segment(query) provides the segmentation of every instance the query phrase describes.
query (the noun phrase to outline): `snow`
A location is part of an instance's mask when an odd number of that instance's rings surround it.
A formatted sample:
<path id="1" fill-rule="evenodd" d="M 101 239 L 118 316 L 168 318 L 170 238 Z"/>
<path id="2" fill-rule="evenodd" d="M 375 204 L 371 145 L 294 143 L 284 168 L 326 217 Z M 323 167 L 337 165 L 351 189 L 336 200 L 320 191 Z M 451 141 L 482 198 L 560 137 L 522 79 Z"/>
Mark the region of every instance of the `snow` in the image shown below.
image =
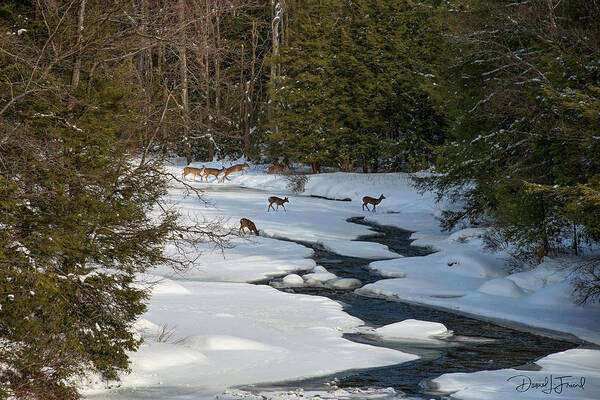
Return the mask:
<path id="1" fill-rule="evenodd" d="M 600 350 L 584 349 L 573 349 L 553 354 L 536 361 L 537 368 L 519 369 L 505 369 L 493 371 L 482 371 L 474 373 L 457 373 L 445 374 L 433 380 L 436 390 L 445 393 L 451 393 L 453 398 L 459 398 L 465 400 L 523 399 L 558 398 L 584 400 L 595 400 L 600 398 Z"/>
<path id="2" fill-rule="evenodd" d="M 361 286 L 362 286 L 362 282 L 360 280 L 352 278 L 338 278 L 340 279 L 335 279 L 331 281 L 327 282 L 326 286 L 335 289 L 340 289 L 345 290 L 357 288 Z"/>
<path id="3" fill-rule="evenodd" d="M 290 274 L 279 280 L 275 280 L 271 282 L 271 286 L 278 288 L 311 287 L 325 287 L 340 290 L 348 290 L 357 288 L 363 285 L 363 284 L 360 280 L 352 278 L 340 278 L 336 275 L 328 271 L 323 266 L 316 266 L 311 273 L 304 274 L 303 276 L 296 274 Z"/>
<path id="4" fill-rule="evenodd" d="M 376 388 L 360 389 L 356 388 L 348 389 L 343 389 L 337 388 L 329 391 L 307 390 L 298 389 L 290 391 L 277 391 L 261 392 L 254 394 L 241 390 L 229 390 L 215 398 L 219 400 L 235 400 L 239 399 L 254 400 L 319 400 L 323 399 L 344 400 L 351 400 L 355 399 L 366 400 L 382 400 L 399 399 L 406 398 L 391 388 Z"/>
<path id="5" fill-rule="evenodd" d="M 321 282 L 326 282 L 333 279 L 336 279 L 337 277 L 336 275 L 330 272 L 326 271 L 322 272 L 315 272 L 304 275 L 304 279 L 305 279 L 310 282 L 312 281 Z"/>
<path id="6" fill-rule="evenodd" d="M 510 279 L 502 278 L 489 280 L 480 286 L 477 290 L 482 293 L 498 296 L 515 297 L 519 297 L 527 295 L 522 288 L 521 288 Z"/>
<path id="7" fill-rule="evenodd" d="M 323 239 L 318 242 L 324 249 L 332 252 L 346 256 L 373 259 L 398 258 L 402 256 L 389 250 L 387 246 L 377 243 L 372 242 L 354 241 L 327 239 Z"/>
<path id="8" fill-rule="evenodd" d="M 145 341 L 137 352 L 131 354 L 133 374 L 122 376 L 121 390 L 106 393 L 98 387 L 96 391 L 88 390 L 88 398 L 113 398 L 120 395 L 128 398 L 131 389 L 142 391 L 159 386 L 170 387 L 194 388 L 213 395 L 231 386 L 261 382 L 303 378 L 316 375 L 323 375 L 351 368 L 382 366 L 414 360 L 416 356 L 393 350 L 351 342 L 341 337 L 343 333 L 362 325 L 361 321 L 345 313 L 337 302 L 322 297 L 284 293 L 268 286 L 232 283 L 178 281 L 187 291 L 156 290 L 150 300 L 148 310 L 136 327 L 144 333 Z M 174 334 L 164 342 L 157 342 L 159 327 L 165 325 L 174 327 Z M 173 283 L 164 278 L 157 285 L 172 287 Z"/>
<path id="9" fill-rule="evenodd" d="M 412 342 L 417 341 L 427 341 L 433 339 L 440 339 L 451 335 L 451 332 L 441 323 L 411 319 L 406 319 L 406 320 L 391 324 L 375 329 L 375 334 L 384 340 L 391 341 L 408 341 Z"/>
<path id="10" fill-rule="evenodd" d="M 411 186 L 409 175 L 401 173 L 366 174 L 337 172 L 311 175 L 303 195 L 314 195 L 337 199 L 351 199 L 351 202 L 336 202 L 297 196 L 287 190 L 285 177 L 277 175 L 264 175 L 265 166 L 252 165 L 248 174 L 234 176 L 219 188 L 242 186 L 286 195 L 291 198 L 287 216 L 282 213 L 270 213 L 270 221 L 265 221 L 265 236 L 286 238 L 319 243 L 343 254 L 353 255 L 358 242 L 349 240 L 371 232 L 364 226 L 344 222 L 348 217 L 364 216 L 366 221 L 383 225 L 389 225 L 415 232 L 411 236 L 414 245 L 428 247 L 437 252 L 423 257 L 397 258 L 372 263 L 370 267 L 387 278 L 357 289 L 363 295 L 384 297 L 428 305 L 474 316 L 512 326 L 526 326 L 576 335 L 583 340 L 600 344 L 600 332 L 594 322 L 600 320 L 600 304 L 581 306 L 573 303 L 570 269 L 561 261 L 546 258 L 545 262 L 527 271 L 514 273 L 506 267 L 507 252 L 493 253 L 485 251 L 482 240 L 485 228 L 468 228 L 449 233 L 440 232 L 439 218 L 443 209 L 456 209 L 457 205 L 436 202 L 433 193 L 420 194 Z M 382 193 L 386 196 L 374 213 L 363 211 L 360 206 L 364 195 L 377 197 Z M 290 221 L 283 232 L 275 232 L 279 218 Z M 331 239 L 348 244 L 344 247 L 331 246 Z M 318 226 L 318 232 L 307 232 L 312 222 Z M 210 189 L 216 185 L 199 184 Z M 544 303 L 553 306 L 544 308 Z M 387 258 L 380 254 L 378 259 Z M 331 218 L 334 212 L 338 218 Z"/>
<path id="11" fill-rule="evenodd" d="M 198 264 L 188 271 L 176 273 L 165 267 L 156 268 L 139 280 L 154 282 L 147 311 L 134 326 L 136 333 L 145 339 L 139 351 L 131 354 L 132 374 L 123 376 L 119 389 L 107 390 L 100 381 L 86 388 L 88 398 L 223 398 L 253 398 L 253 394 L 225 389 L 240 385 L 273 382 L 319 376 L 350 369 L 377 367 L 414 360 L 416 356 L 385 348 L 356 343 L 343 338 L 343 334 L 365 328 L 362 322 L 344 312 L 340 304 L 324 297 L 284 293 L 270 286 L 248 284 L 278 276 L 278 287 L 321 286 L 350 290 L 363 285 L 359 280 L 338 277 L 310 259 L 312 249 L 292 241 L 319 245 L 341 255 L 362 257 L 374 260 L 369 266 L 385 278 L 356 289 L 359 294 L 414 302 L 515 326 L 547 329 L 574 335 L 591 342 L 600 343 L 600 305 L 579 306 L 573 303 L 569 271 L 559 260 L 548 259 L 542 264 L 527 271 L 514 273 L 506 267 L 507 254 L 485 252 L 481 239 L 486 230 L 472 228 L 446 233 L 440 231 L 439 222 L 441 211 L 456 206 L 436 203 L 432 193 L 419 194 L 412 188 L 407 173 L 374 174 L 330 173 L 311 175 L 303 194 L 288 191 L 285 176 L 264 174 L 265 166 L 251 165 L 248 172 L 232 174 L 224 184 L 192 182 L 186 183 L 205 190 L 208 205 L 193 196 L 187 196 L 183 185 L 174 181 L 166 200 L 189 220 L 221 218 L 223 226 L 237 232 L 240 218 L 245 217 L 255 222 L 261 234 L 232 238 L 232 247 L 220 252 L 206 246 L 200 249 L 187 249 L 191 256 L 200 256 Z M 414 244 L 438 251 L 423 257 L 401 257 L 384 246 L 355 239 L 374 233 L 366 226 L 352 223 L 346 219 L 362 215 L 368 222 L 399 227 L 413 232 Z M 434 341 L 451 334 L 442 324 L 407 320 L 379 328 L 376 334 L 387 340 Z M 339 392 L 332 385 L 332 390 L 301 393 L 269 393 L 265 398 L 293 398 L 307 396 L 337 398 L 396 398 L 397 394 L 383 389 L 359 394 L 347 389 Z M 486 393 L 485 384 L 494 387 L 504 383 L 502 370 L 481 373 L 486 380 L 480 387 L 471 386 L 457 374 L 451 374 L 441 387 L 464 391 L 469 395 Z M 287 211 L 266 212 L 270 195 L 289 196 Z M 362 196 L 378 197 L 381 193 L 386 197 L 373 213 L 361 210 Z M 546 373 L 563 373 L 558 364 L 567 358 L 551 356 L 540 361 L 549 367 Z M 592 361 L 586 374 L 591 381 L 600 368 Z M 311 195 L 353 200 L 344 202 L 308 197 Z M 181 167 L 168 167 L 175 176 L 181 176 Z M 205 164 L 219 169 L 223 162 Z M 582 362 L 599 354 L 587 354 Z M 586 387 L 586 395 L 597 394 Z M 572 369 L 569 374 L 579 373 L 580 369 Z"/>
<path id="12" fill-rule="evenodd" d="M 282 241 L 259 236 L 249 235 L 243 238 L 232 238 L 233 247 L 223 252 L 215 251 L 206 248 L 201 257 L 201 263 L 185 273 L 185 279 L 191 280 L 208 281 L 249 282 L 259 281 L 272 276 L 278 276 L 297 271 L 310 270 L 315 266 L 315 262 L 309 258 L 313 253 L 312 249 L 292 242 Z M 167 267 L 155 270 L 162 275 L 174 278 L 179 276 Z"/>
<path id="13" fill-rule="evenodd" d="M 357 288 L 362 286 L 363 284 L 360 280 L 353 278 L 340 278 L 336 275 L 328 271 L 322 266 L 316 266 L 311 273 L 304 274 L 303 276 L 296 274 L 290 274 L 279 280 L 275 280 L 271 282 L 271 286 L 278 288 L 311 287 L 325 287 L 340 290 L 348 290 Z"/>
<path id="14" fill-rule="evenodd" d="M 216 350 L 227 351 L 252 350 L 257 351 L 277 351 L 277 348 L 261 343 L 255 341 L 227 335 L 198 335 L 185 338 L 180 343 L 184 346 L 197 350 L 202 351 Z"/>
<path id="15" fill-rule="evenodd" d="M 244 191 L 229 182 L 220 185 L 188 181 L 191 185 L 206 188 L 207 205 L 194 196 L 187 196 L 182 184 L 173 183 L 167 198 L 167 206 L 179 209 L 185 221 L 220 218 L 224 227 L 237 231 L 241 217 L 250 218 L 260 231 L 260 236 L 232 237 L 232 248 L 217 252 L 206 245 L 199 249 L 185 248 L 193 260 L 197 254 L 199 262 L 190 270 L 176 273 L 166 267 L 159 267 L 140 277 L 140 283 L 152 282 L 152 292 L 147 311 L 133 328 L 145 340 L 137 352 L 130 354 L 132 373 L 122 377 L 119 389 L 107 391 L 100 381 L 87 387 L 85 394 L 89 398 L 172 398 L 178 393 L 196 398 L 210 398 L 230 387 L 241 385 L 303 378 L 330 374 L 349 369 L 377 367 L 411 361 L 419 357 L 404 352 L 352 342 L 342 337 L 345 332 L 355 331 L 363 322 L 345 313 L 337 302 L 322 297 L 283 293 L 272 287 L 247 283 L 279 276 L 287 286 L 314 284 L 350 290 L 363 284 L 358 280 L 338 277 L 309 258 L 313 252 L 310 248 L 284 239 L 313 243 L 352 255 L 367 252 L 372 259 L 399 257 L 384 246 L 368 242 L 349 242 L 363 235 L 373 234 L 368 227 L 347 222 L 356 212 L 346 203 L 293 195 L 285 191 L 286 184 L 281 176 L 273 177 L 260 172 L 251 177 L 261 190 Z M 286 211 L 267 212 L 269 195 L 286 195 L 291 199 Z M 248 174 L 237 174 L 237 179 L 250 179 Z M 172 174 L 180 176 L 181 170 L 173 167 Z M 272 189 L 260 179 L 271 183 Z"/>
<path id="16" fill-rule="evenodd" d="M 570 269 L 559 260 L 549 259 L 528 271 L 513 273 L 506 267 L 507 253 L 490 253 L 485 250 L 482 241 L 485 228 L 469 228 L 446 233 L 440 231 L 439 218 L 443 209 L 456 209 L 456 204 L 436 203 L 433 193 L 420 194 L 411 186 L 408 174 L 399 173 L 363 174 L 338 172 L 311 175 L 304 194 L 339 199 L 351 198 L 353 202 L 341 203 L 354 210 L 354 216 L 364 216 L 366 221 L 383 225 L 391 225 L 414 232 L 411 237 L 414 245 L 428 247 L 438 252 L 422 257 L 399 258 L 371 263 L 371 268 L 388 278 L 363 287 L 357 290 L 364 295 L 389 298 L 429 305 L 517 327 L 525 325 L 534 329 L 552 330 L 572 334 L 586 341 L 600 344 L 600 333 L 595 322 L 600 320 L 600 304 L 581 306 L 573 303 Z M 277 181 L 270 175 L 265 178 L 259 174 L 236 177 L 226 184 L 258 188 L 265 184 L 285 192 L 284 180 Z M 363 212 L 360 208 L 362 196 L 377 197 L 381 194 L 387 196 L 377 208 L 377 213 Z"/>
<path id="17" fill-rule="evenodd" d="M 364 295 L 390 297 L 456 311 L 511 326 L 522 325 L 572 334 L 586 341 L 600 344 L 600 334 L 597 323 L 600 319 L 600 307 L 596 305 L 581 306 L 574 303 L 572 295 L 573 287 L 569 278 L 569 270 L 550 259 L 530 271 L 511 274 L 503 271 L 503 261 L 468 247 L 457 253 L 455 244 L 446 246 L 444 242 L 437 242 L 436 247 L 445 249 L 424 257 L 389 260 L 372 263 L 370 267 L 391 279 L 381 280 L 358 289 Z"/>
<path id="18" fill-rule="evenodd" d="M 300 276 L 296 274 L 292 274 L 285 276 L 283 279 L 283 284 L 284 284 L 288 287 L 296 287 L 303 286 L 304 284 L 304 279 Z"/>

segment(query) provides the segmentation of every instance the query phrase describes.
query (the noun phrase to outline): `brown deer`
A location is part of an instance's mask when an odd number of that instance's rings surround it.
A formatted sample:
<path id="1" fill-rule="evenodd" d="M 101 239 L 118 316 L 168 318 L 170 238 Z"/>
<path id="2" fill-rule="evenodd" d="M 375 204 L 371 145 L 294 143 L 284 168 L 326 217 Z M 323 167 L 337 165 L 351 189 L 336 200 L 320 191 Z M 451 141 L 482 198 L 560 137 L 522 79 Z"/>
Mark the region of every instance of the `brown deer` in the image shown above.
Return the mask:
<path id="1" fill-rule="evenodd" d="M 205 176 L 207 184 L 208 182 L 208 177 L 212 175 L 213 176 L 215 177 L 217 183 L 218 181 L 219 183 L 219 177 L 218 177 L 224 170 L 225 172 L 225 167 L 221 168 L 223 169 L 209 168 L 204 168 L 204 174 Z"/>
<path id="2" fill-rule="evenodd" d="M 184 167 L 184 170 L 182 174 L 182 179 L 185 180 L 185 177 L 189 174 L 193 174 L 194 176 L 194 183 L 195 181 L 195 177 L 199 175 L 202 183 L 202 181 L 205 168 L 204 165 L 202 168 L 188 167 Z"/>
<path id="3" fill-rule="evenodd" d="M 362 207 L 364 212 L 364 210 L 366 205 L 367 210 L 374 212 L 375 212 L 376 207 L 385 197 L 382 193 L 378 199 L 371 197 L 367 196 L 363 197 L 363 203 Z M 369 209 L 368 204 L 372 204 L 373 205 L 373 209 L 371 210 Z"/>
<path id="4" fill-rule="evenodd" d="M 267 168 L 267 174 L 281 173 L 288 169 L 289 167 L 285 165 L 282 165 L 276 164 Z"/>
<path id="5" fill-rule="evenodd" d="M 279 206 L 281 205 L 283 207 L 284 211 L 288 211 L 285 208 L 284 203 L 289 202 L 288 198 L 286 197 L 283 199 L 279 198 L 275 196 L 268 197 L 269 205 L 267 212 L 268 211 L 272 208 L 275 210 L 273 211 L 277 211 Z M 277 204 L 277 209 L 276 209 L 273 207 L 272 206 L 273 203 Z"/>
<path id="6" fill-rule="evenodd" d="M 548 254 L 548 250 L 546 246 L 542 246 L 536 251 L 537 259 L 537 263 L 540 264 L 542 263 L 544 259 L 547 255 Z"/>
<path id="7" fill-rule="evenodd" d="M 229 167 L 225 170 L 225 173 L 220 181 L 224 183 L 225 177 L 226 179 L 228 175 L 232 173 L 241 171 L 243 176 L 244 170 L 244 168 L 249 168 L 249 165 L 246 163 L 242 164 L 239 164 L 233 165 Z"/>
<path id="8" fill-rule="evenodd" d="M 240 225 L 241 223 L 239 230 L 238 229 L 239 234 L 244 233 L 245 233 L 245 228 L 247 228 L 252 232 L 254 232 L 256 236 L 259 236 L 259 231 L 256 227 L 254 223 L 250 220 L 246 218 L 241 218 L 240 221 Z"/>

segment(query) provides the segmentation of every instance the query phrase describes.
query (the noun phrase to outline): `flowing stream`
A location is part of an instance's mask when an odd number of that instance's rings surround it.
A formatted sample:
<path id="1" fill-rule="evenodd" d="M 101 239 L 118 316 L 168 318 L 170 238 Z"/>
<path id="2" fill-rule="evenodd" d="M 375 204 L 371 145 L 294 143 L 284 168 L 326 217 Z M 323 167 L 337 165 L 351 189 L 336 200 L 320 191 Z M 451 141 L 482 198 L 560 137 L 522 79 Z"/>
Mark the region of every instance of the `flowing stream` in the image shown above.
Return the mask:
<path id="1" fill-rule="evenodd" d="M 306 390 L 329 390 L 332 383 L 341 388 L 391 387 L 413 398 L 448 398 L 442 394 L 437 393 L 428 385 L 428 381 L 444 373 L 457 372 L 471 372 L 516 367 L 535 368 L 534 361 L 549 354 L 575 347 L 577 344 L 516 330 L 449 312 L 403 302 L 359 296 L 352 290 L 336 290 L 325 288 L 280 288 L 288 292 L 325 296 L 341 303 L 347 313 L 363 320 L 366 325 L 374 328 L 411 318 L 442 323 L 455 334 L 442 345 L 425 345 L 418 343 L 385 342 L 372 335 L 362 334 L 345 334 L 346 338 L 353 341 L 397 349 L 405 352 L 417 354 L 422 357 L 416 361 L 385 367 L 348 371 L 328 376 L 273 384 L 265 384 L 240 388 L 253 392 L 291 390 L 302 388 Z M 317 245 L 304 242 L 296 242 L 314 249 L 314 261 L 340 277 L 356 278 L 366 284 L 383 278 L 366 267 L 372 260 L 342 256 L 325 250 Z M 428 249 L 411 246 L 410 232 L 393 227 L 368 224 L 361 216 L 347 221 L 367 225 L 375 232 L 358 240 L 371 241 L 387 245 L 392 251 L 407 257 L 425 255 L 432 252 Z M 257 283 L 260 284 L 276 284 L 278 279 Z"/>

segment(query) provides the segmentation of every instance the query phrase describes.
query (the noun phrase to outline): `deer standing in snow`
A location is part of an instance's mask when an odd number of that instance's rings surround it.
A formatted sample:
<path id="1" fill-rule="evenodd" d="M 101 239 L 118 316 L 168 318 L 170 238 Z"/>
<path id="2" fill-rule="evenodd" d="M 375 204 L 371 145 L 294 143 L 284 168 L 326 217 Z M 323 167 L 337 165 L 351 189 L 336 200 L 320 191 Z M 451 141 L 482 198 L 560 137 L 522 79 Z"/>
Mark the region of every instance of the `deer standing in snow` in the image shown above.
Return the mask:
<path id="1" fill-rule="evenodd" d="M 184 167 L 184 170 L 182 174 L 182 179 L 185 180 L 185 177 L 189 174 L 193 174 L 194 176 L 194 183 L 195 181 L 195 177 L 199 175 L 202 183 L 202 181 L 205 168 L 204 165 L 202 168 L 188 167 Z"/>
<path id="2" fill-rule="evenodd" d="M 281 173 L 285 171 L 285 170 L 289 168 L 288 166 L 284 165 L 275 164 L 267 168 L 267 174 Z"/>
<path id="3" fill-rule="evenodd" d="M 259 231 L 256 227 L 254 223 L 250 220 L 246 218 L 241 218 L 240 221 L 240 225 L 241 223 L 239 230 L 238 229 L 239 234 L 244 233 L 245 233 L 245 228 L 247 228 L 252 232 L 254 232 L 256 236 L 259 236 Z"/>
<path id="4" fill-rule="evenodd" d="M 382 193 L 379 198 L 375 198 L 367 196 L 363 196 L 363 203 L 362 207 L 364 212 L 365 207 L 366 205 L 367 210 L 374 212 L 375 212 L 376 207 L 385 197 Z M 368 206 L 369 204 L 373 205 L 373 209 L 371 211 Z"/>
<path id="5" fill-rule="evenodd" d="M 246 163 L 242 164 L 239 164 L 233 165 L 227 168 L 221 180 L 222 183 L 224 183 L 225 177 L 226 179 L 228 175 L 232 173 L 241 171 L 243 176 L 244 170 L 244 168 L 248 168 L 250 166 Z"/>
<path id="6" fill-rule="evenodd" d="M 204 172 L 206 179 L 207 184 L 208 182 L 208 177 L 211 175 L 215 177 L 217 183 L 218 181 L 219 183 L 219 177 L 218 177 L 224 170 L 225 172 L 225 167 L 221 168 L 223 169 L 209 168 L 204 168 Z"/>
<path id="7" fill-rule="evenodd" d="M 279 206 L 281 205 L 283 207 L 284 211 L 288 211 L 285 208 L 284 203 L 289 202 L 288 198 L 286 197 L 283 199 L 279 198 L 275 196 L 272 196 L 268 198 L 269 204 L 268 211 L 272 208 L 275 210 L 273 211 L 277 211 Z M 277 209 L 276 209 L 273 207 L 272 206 L 273 203 L 277 204 Z"/>

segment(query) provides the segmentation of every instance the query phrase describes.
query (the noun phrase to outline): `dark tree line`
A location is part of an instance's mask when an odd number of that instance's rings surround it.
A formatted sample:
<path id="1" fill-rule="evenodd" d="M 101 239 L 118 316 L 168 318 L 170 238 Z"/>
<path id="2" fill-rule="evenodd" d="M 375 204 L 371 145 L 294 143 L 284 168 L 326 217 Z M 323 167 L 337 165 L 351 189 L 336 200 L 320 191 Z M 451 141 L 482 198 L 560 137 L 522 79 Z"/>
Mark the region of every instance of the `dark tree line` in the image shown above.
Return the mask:
<path id="1" fill-rule="evenodd" d="M 433 8 L 429 2 L 357 0 L 315 1 L 295 1 L 287 0 L 286 11 L 289 16 L 286 39 L 281 45 L 277 59 L 279 74 L 272 74 L 269 89 L 269 115 L 265 122 L 268 144 L 267 150 L 272 159 L 287 162 L 303 162 L 312 164 L 314 172 L 318 172 L 321 165 L 338 167 L 350 172 L 356 167 L 377 172 L 379 167 L 414 169 L 427 165 L 432 159 L 432 149 L 443 142 L 445 121 L 425 89 L 435 55 L 442 46 Z"/>

